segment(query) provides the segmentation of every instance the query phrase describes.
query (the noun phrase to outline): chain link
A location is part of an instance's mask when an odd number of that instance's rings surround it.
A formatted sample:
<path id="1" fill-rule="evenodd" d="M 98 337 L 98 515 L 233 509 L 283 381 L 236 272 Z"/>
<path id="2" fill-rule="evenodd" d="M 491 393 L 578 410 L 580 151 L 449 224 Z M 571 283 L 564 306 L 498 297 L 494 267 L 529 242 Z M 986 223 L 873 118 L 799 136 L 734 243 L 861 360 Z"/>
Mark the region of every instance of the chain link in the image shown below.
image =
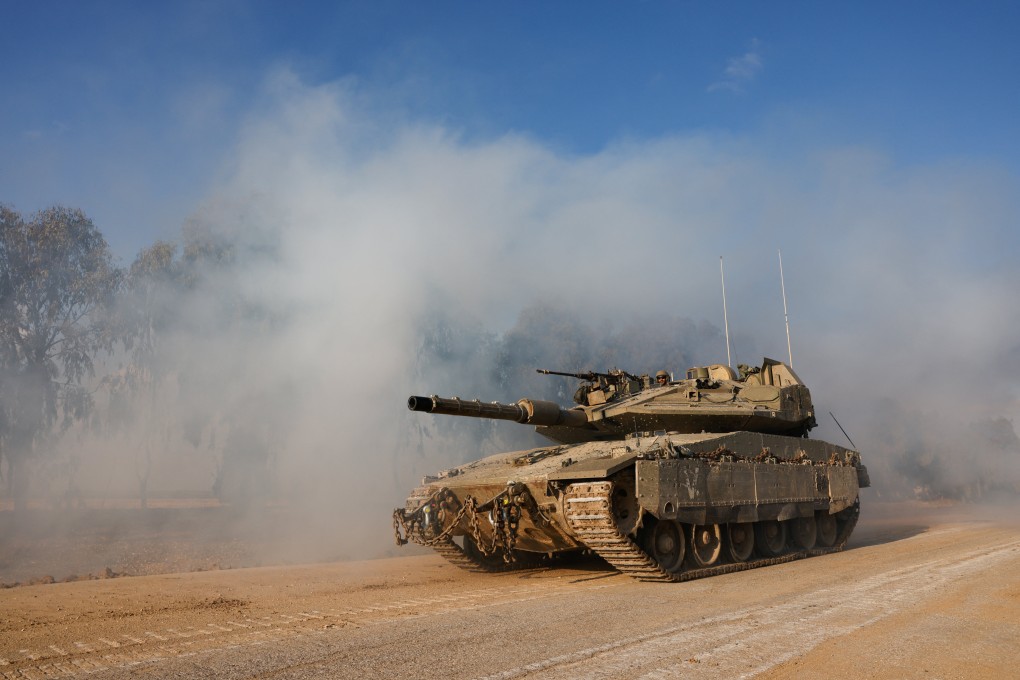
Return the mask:
<path id="1" fill-rule="evenodd" d="M 475 501 L 468 495 L 460 509 L 446 528 L 437 535 L 428 536 L 423 517 L 423 510 L 438 498 L 457 499 L 454 495 L 445 488 L 434 493 L 408 518 L 404 509 L 400 508 L 396 509 L 393 514 L 395 536 L 397 545 L 404 545 L 410 540 L 417 544 L 430 547 L 447 540 L 462 520 L 469 508 L 473 508 Z M 440 521 L 437 516 L 435 521 Z"/>
<path id="2" fill-rule="evenodd" d="M 448 523 L 444 520 L 445 528 L 439 534 L 429 535 L 432 531 L 432 522 L 427 527 L 424 516 L 428 508 L 443 504 L 442 500 L 456 500 L 456 496 L 446 488 L 436 491 L 410 515 L 402 508 L 394 509 L 393 520 L 395 539 L 398 546 L 406 544 L 409 540 L 417 544 L 430 547 L 448 541 L 466 516 L 468 530 L 478 551 L 486 558 L 501 552 L 504 562 L 511 563 L 515 561 L 515 547 L 522 506 L 527 493 L 526 487 L 522 488 L 510 482 L 505 489 L 480 507 L 490 507 L 489 518 L 492 529 L 492 539 L 486 545 L 478 518 L 479 512 L 477 501 L 470 495 L 466 495 L 457 513 Z M 434 521 L 439 522 L 438 515 Z"/>

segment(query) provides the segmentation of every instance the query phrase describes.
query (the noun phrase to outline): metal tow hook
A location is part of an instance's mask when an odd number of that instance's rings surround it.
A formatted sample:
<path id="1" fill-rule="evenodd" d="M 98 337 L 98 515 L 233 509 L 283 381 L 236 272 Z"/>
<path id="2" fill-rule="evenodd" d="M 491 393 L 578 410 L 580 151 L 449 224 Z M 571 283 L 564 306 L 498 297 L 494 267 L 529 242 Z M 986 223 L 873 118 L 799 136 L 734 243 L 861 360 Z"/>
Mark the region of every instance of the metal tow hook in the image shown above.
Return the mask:
<path id="1" fill-rule="evenodd" d="M 439 521 L 434 516 L 435 505 L 434 501 L 431 501 L 422 507 L 423 517 L 422 523 L 425 533 L 435 533 L 433 529 L 433 523 Z"/>
<path id="2" fill-rule="evenodd" d="M 503 523 L 507 526 L 512 526 L 514 523 L 512 517 L 512 507 L 510 504 L 511 500 L 510 497 L 503 497 L 501 512 Z"/>

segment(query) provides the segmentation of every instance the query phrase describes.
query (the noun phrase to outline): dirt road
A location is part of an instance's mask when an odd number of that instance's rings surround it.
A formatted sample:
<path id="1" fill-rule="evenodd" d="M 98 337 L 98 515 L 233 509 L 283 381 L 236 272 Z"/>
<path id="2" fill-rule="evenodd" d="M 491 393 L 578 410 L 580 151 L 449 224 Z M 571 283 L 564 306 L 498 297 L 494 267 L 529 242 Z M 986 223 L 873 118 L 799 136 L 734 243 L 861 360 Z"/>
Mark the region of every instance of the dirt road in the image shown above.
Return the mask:
<path id="1" fill-rule="evenodd" d="M 0 591 L 0 678 L 94 677 L 237 678 L 580 678 L 764 677 L 987 678 L 1016 677 L 1020 659 L 1020 526 L 971 519 L 900 517 L 893 507 L 890 519 L 865 518 L 843 553 L 682 584 L 643 584 L 618 575 L 593 559 L 564 569 L 495 575 L 465 573 L 431 555 L 362 562 L 166 575 L 22 587 Z"/>

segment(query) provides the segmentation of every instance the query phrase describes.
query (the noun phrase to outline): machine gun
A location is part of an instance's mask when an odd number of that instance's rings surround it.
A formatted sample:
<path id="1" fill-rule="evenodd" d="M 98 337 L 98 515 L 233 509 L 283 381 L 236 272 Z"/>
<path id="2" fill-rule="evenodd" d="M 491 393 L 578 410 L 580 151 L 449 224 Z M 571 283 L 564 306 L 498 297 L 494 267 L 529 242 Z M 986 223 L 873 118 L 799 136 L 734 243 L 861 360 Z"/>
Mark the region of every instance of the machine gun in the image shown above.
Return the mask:
<path id="1" fill-rule="evenodd" d="M 544 369 L 535 369 L 539 374 L 572 377 L 584 380 L 588 383 L 580 386 L 573 396 L 573 402 L 582 405 L 595 405 L 638 392 L 642 389 L 650 386 L 650 381 L 647 375 L 639 377 L 619 369 L 612 369 L 605 373 L 591 371 L 574 373 L 548 370 Z"/>
<path id="2" fill-rule="evenodd" d="M 640 381 L 640 378 L 622 370 L 612 369 L 607 373 L 601 373 L 592 371 L 572 373 L 556 371 L 544 369 L 535 369 L 539 374 L 573 377 L 595 383 L 602 379 L 611 384 L 617 384 L 624 379 L 634 381 Z"/>

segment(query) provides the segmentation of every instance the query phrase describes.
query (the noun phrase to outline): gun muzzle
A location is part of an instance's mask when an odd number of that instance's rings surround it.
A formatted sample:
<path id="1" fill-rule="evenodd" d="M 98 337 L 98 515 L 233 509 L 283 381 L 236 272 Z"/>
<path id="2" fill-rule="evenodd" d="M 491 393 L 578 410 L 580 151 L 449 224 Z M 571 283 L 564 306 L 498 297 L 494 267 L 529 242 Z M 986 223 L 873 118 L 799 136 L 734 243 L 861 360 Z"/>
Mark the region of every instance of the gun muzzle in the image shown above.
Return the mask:
<path id="1" fill-rule="evenodd" d="M 523 399 L 514 404 L 504 404 L 497 402 L 484 403 L 479 400 L 463 400 L 459 398 L 444 398 L 434 395 L 430 397 L 418 396 L 409 396 L 407 403 L 409 410 L 429 413 L 513 421 L 518 423 L 545 426 L 588 427 L 587 416 L 580 410 L 564 410 L 554 403 L 546 401 Z"/>

